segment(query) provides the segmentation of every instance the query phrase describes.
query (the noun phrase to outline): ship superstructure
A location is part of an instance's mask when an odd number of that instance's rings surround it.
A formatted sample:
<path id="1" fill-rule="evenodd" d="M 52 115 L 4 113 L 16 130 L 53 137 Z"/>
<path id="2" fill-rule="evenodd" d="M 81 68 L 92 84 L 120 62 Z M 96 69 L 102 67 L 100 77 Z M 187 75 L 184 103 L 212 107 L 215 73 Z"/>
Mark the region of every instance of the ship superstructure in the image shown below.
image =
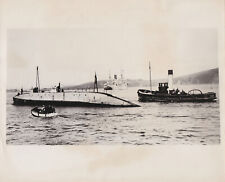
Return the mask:
<path id="1" fill-rule="evenodd" d="M 110 75 L 109 77 L 109 79 L 104 85 L 104 90 L 122 90 L 127 89 L 128 83 L 127 85 L 127 80 L 125 79 L 124 78 L 123 74 L 121 73 L 119 77 L 116 73 L 115 75 L 114 73 L 113 80 Z"/>

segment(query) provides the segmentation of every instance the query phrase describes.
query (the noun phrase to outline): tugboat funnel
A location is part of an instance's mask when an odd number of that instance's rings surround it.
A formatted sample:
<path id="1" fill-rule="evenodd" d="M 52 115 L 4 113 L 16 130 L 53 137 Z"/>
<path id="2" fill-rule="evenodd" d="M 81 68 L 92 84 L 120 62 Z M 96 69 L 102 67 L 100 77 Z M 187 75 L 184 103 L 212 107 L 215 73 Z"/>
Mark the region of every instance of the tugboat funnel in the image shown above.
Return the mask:
<path id="1" fill-rule="evenodd" d="M 169 90 L 173 90 L 173 70 L 168 70 L 168 84 Z"/>

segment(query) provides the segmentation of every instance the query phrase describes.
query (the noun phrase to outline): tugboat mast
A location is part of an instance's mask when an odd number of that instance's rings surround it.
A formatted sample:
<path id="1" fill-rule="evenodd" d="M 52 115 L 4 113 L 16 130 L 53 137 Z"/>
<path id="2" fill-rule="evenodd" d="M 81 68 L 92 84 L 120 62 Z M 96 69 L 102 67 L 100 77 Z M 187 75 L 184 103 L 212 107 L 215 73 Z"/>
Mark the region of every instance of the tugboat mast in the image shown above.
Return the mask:
<path id="1" fill-rule="evenodd" d="M 151 74 L 151 65 L 149 60 L 149 70 L 150 82 L 150 91 L 152 91 L 152 87 Z"/>

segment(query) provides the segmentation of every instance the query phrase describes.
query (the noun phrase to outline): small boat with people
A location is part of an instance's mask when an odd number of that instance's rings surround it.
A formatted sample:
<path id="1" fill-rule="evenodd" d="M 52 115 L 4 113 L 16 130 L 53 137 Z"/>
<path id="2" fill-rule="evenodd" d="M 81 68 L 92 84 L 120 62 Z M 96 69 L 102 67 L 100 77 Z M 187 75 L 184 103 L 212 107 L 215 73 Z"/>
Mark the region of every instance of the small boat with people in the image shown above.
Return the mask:
<path id="1" fill-rule="evenodd" d="M 183 91 L 185 90 L 180 91 L 178 88 L 176 89 L 173 88 L 173 70 L 168 70 L 168 82 L 160 83 L 159 82 L 158 88 L 159 89 L 154 91 L 152 90 L 151 81 L 151 69 L 150 64 L 149 62 L 150 80 L 150 90 L 146 89 L 139 89 L 137 92 L 138 96 L 138 100 L 141 102 L 214 102 L 217 100 L 216 93 L 212 92 L 203 93 L 201 90 L 197 89 L 193 89 L 187 92 Z"/>
<path id="2" fill-rule="evenodd" d="M 46 118 L 53 117 L 57 116 L 57 114 L 54 107 L 49 105 L 45 105 L 47 106 L 37 107 L 36 107 L 31 110 L 31 114 L 35 117 L 42 117 Z"/>

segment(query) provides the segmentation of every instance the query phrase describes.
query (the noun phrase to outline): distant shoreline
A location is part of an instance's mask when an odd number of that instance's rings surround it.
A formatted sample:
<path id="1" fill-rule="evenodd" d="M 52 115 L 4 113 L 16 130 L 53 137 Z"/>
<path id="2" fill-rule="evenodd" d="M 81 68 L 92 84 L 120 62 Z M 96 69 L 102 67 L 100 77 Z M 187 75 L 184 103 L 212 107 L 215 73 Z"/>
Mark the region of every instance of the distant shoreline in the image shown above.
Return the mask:
<path id="1" fill-rule="evenodd" d="M 183 85 L 191 85 L 214 84 L 219 84 L 219 68 L 213 68 L 215 69 L 211 69 L 187 75 L 176 77 L 173 80 L 174 84 Z M 128 83 L 128 87 L 145 87 L 149 86 L 149 80 L 137 79 L 125 79 L 127 82 Z M 81 89 L 92 89 L 93 87 L 93 82 L 87 82 L 82 84 L 76 85 L 72 85 L 64 86 L 63 88 L 68 90 Z M 167 82 L 167 81 L 166 77 L 165 79 L 160 79 L 152 80 L 152 84 L 153 86 L 158 85 L 159 82 Z M 98 88 L 103 88 L 105 82 L 106 84 L 107 80 L 99 80 L 98 83 Z M 7 89 L 7 91 L 12 92 L 20 91 L 20 87 L 19 89 Z M 42 88 L 45 90 L 51 88 Z"/>
<path id="2" fill-rule="evenodd" d="M 220 84 L 218 83 L 203 83 L 197 84 L 197 83 L 195 84 L 174 84 L 175 86 L 177 85 L 181 85 L 179 86 L 183 85 L 185 86 L 194 85 L 214 85 L 218 86 Z M 13 92 L 20 92 L 20 89 L 6 89 L 6 92 L 12 93 Z M 137 86 L 128 86 L 128 88 L 143 87 L 149 87 L 149 85 L 141 85 Z M 67 90 L 76 90 L 87 89 L 85 88 L 76 88 L 72 89 L 68 88 L 70 89 L 64 89 Z M 153 84 L 153 86 L 158 86 L 158 84 Z M 103 87 L 98 87 L 101 89 L 103 89 Z M 91 89 L 93 88 L 88 88 Z M 24 90 L 27 91 L 29 90 Z M 50 87 L 49 89 L 51 89 Z"/>

